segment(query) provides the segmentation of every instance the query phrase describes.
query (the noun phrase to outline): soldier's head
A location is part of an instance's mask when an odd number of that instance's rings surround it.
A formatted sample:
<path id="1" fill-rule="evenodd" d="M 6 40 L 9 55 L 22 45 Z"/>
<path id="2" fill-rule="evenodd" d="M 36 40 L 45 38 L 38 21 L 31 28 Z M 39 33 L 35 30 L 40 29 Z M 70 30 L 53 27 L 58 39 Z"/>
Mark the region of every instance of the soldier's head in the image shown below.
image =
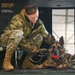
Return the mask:
<path id="1" fill-rule="evenodd" d="M 24 7 L 25 11 L 25 14 L 28 18 L 33 24 L 36 23 L 37 19 L 38 19 L 39 15 L 38 7 L 36 5 L 32 4 L 28 4 Z"/>

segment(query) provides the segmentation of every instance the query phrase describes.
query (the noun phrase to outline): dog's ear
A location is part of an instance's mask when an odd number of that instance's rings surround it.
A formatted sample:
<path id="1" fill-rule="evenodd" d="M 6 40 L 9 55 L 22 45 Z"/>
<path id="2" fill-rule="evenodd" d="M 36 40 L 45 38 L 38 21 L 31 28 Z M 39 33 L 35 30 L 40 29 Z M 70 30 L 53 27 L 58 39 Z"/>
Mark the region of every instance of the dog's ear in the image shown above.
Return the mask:
<path id="1" fill-rule="evenodd" d="M 62 35 L 59 41 L 59 42 L 61 45 L 62 47 L 64 44 L 64 40 Z"/>
<path id="2" fill-rule="evenodd" d="M 51 44 L 52 44 L 55 42 L 55 38 L 52 34 L 51 36 Z"/>

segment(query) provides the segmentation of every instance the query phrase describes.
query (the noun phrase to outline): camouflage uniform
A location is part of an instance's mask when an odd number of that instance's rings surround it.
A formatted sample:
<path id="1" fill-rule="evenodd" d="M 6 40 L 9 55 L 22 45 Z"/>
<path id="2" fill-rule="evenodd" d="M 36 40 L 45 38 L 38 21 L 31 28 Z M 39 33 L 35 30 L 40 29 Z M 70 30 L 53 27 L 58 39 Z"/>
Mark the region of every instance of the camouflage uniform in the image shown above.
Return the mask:
<path id="1" fill-rule="evenodd" d="M 27 18 L 25 18 L 25 15 L 24 17 L 21 13 L 17 15 L 12 18 L 10 23 L 9 24 L 5 29 L 4 32 L 5 33 L 1 35 L 2 39 L 1 37 L 2 43 L 0 43 L 4 46 L 8 45 L 7 46 L 9 45 L 9 41 L 7 40 L 15 39 L 15 42 L 16 44 L 11 43 L 11 48 L 13 44 L 14 46 L 19 44 L 22 48 L 23 46 L 23 50 L 24 49 L 27 51 L 33 51 L 34 49 L 34 51 L 39 47 L 41 46 L 37 46 L 40 44 L 41 40 L 43 40 L 50 44 L 51 38 L 51 37 L 48 33 L 44 26 L 43 22 L 39 19 L 37 24 L 39 24 L 39 26 L 35 29 L 33 31 L 34 26 L 31 24 Z"/>
<path id="2" fill-rule="evenodd" d="M 17 46 L 20 45 L 25 51 L 30 52 L 35 52 L 40 46 L 43 40 L 50 44 L 51 38 L 51 34 L 50 36 L 44 26 L 43 22 L 39 19 L 38 20 L 36 24 L 37 25 L 39 26 L 35 28 L 34 27 L 28 19 L 28 18 L 24 16 L 25 13 L 23 9 L 21 12 L 22 13 L 20 13 L 16 15 L 12 18 L 10 23 L 9 24 L 5 29 L 3 34 L 2 34 L 0 39 L 1 41 L 1 45 L 4 47 L 6 47 L 6 51 L 10 51 L 12 52 L 8 54 L 11 54 L 11 57 L 14 51 L 15 49 L 16 51 Z M 8 58 L 11 59 L 11 58 L 12 57 Z M 5 58 L 4 60 L 6 60 Z"/>

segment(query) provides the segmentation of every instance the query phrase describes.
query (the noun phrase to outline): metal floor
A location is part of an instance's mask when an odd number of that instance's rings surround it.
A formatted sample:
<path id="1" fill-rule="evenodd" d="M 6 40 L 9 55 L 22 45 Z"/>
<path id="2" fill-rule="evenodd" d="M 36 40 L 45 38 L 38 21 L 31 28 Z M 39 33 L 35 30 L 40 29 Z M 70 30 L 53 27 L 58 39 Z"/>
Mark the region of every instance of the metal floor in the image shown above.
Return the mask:
<path id="1" fill-rule="evenodd" d="M 75 70 L 73 69 L 65 69 L 59 70 L 53 69 L 55 70 L 47 69 L 38 69 L 34 70 L 28 69 L 24 70 L 20 69 L 16 69 L 16 70 L 8 72 L 3 71 L 5 70 L 0 70 L 0 75 L 14 75 L 12 74 L 17 75 L 75 75 Z"/>

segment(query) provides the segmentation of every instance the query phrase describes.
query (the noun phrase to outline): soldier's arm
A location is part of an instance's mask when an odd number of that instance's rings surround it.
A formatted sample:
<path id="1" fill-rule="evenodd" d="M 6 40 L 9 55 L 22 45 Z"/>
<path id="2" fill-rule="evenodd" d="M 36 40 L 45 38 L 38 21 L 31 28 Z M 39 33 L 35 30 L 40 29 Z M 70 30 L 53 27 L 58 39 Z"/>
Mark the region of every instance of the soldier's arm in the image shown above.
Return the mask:
<path id="1" fill-rule="evenodd" d="M 51 45 L 51 36 L 44 26 L 43 24 L 42 31 L 42 35 L 44 39 L 44 41 Z"/>
<path id="2" fill-rule="evenodd" d="M 23 21 L 20 17 L 19 15 L 15 15 L 17 16 L 13 16 L 13 18 L 11 20 L 9 24 L 5 29 L 6 30 L 10 29 L 8 30 L 14 30 L 18 29 L 23 31 Z"/>
<path id="3" fill-rule="evenodd" d="M 37 29 L 33 31 L 31 35 L 33 35 L 33 36 L 37 34 L 41 34 L 43 37 L 45 42 L 48 42 L 46 43 L 51 44 L 51 36 L 47 30 L 46 29 L 42 21 L 40 19 L 39 21 L 40 23 L 38 24 L 40 24 L 38 28 Z"/>
<path id="4" fill-rule="evenodd" d="M 41 33 L 44 39 L 44 41 L 51 45 L 51 35 L 47 30 L 45 27 L 43 21 L 41 24 Z"/>

